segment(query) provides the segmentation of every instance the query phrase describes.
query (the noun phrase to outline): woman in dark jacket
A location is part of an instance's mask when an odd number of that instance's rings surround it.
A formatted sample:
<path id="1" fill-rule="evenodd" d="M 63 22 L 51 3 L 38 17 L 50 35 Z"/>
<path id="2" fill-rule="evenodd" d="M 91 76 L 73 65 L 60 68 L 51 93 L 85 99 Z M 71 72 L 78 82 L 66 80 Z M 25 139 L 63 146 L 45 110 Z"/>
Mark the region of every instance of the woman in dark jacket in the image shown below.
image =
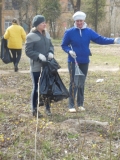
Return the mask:
<path id="1" fill-rule="evenodd" d="M 33 27 L 31 31 L 27 36 L 25 47 L 25 51 L 27 56 L 30 58 L 30 69 L 32 77 L 33 86 L 32 95 L 32 108 L 33 116 L 36 116 L 37 114 L 37 103 L 38 95 L 37 91 L 38 87 L 38 83 L 41 71 L 42 65 L 41 61 L 44 62 L 46 61 L 46 56 L 48 56 L 48 59 L 52 59 L 53 58 L 54 50 L 53 46 L 51 42 L 49 33 L 45 31 L 46 25 L 44 16 L 40 15 L 36 15 L 33 19 L 32 26 L 33 24 Z M 46 113 L 47 115 L 51 115 L 50 106 L 50 104 L 48 103 L 46 103 Z M 39 116 L 41 116 L 41 114 L 39 111 Z"/>

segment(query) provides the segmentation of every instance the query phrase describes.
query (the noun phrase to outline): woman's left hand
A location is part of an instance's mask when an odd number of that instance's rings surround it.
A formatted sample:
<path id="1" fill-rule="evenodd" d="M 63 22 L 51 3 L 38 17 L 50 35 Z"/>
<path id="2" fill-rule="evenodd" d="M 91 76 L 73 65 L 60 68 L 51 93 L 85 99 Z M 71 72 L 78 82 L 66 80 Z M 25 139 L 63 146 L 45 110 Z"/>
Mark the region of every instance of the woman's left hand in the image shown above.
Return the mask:
<path id="1" fill-rule="evenodd" d="M 48 55 L 48 59 L 50 60 L 54 58 L 54 56 L 52 52 L 49 52 Z"/>
<path id="2" fill-rule="evenodd" d="M 116 44 L 120 44 L 120 37 L 116 38 L 114 40 L 115 45 Z"/>

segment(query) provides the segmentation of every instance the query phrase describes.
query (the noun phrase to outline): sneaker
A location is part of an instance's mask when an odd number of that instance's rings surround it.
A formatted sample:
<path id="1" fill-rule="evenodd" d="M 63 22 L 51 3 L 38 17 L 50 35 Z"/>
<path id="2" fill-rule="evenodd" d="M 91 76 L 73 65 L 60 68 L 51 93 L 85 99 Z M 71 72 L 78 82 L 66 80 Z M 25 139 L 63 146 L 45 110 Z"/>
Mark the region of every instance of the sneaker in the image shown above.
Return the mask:
<path id="1" fill-rule="evenodd" d="M 48 116 L 51 116 L 52 114 L 50 110 L 50 109 L 51 108 L 45 110 L 45 111 Z"/>
<path id="2" fill-rule="evenodd" d="M 36 117 L 37 117 L 37 110 L 33 110 L 33 116 Z M 38 110 L 38 118 L 41 118 L 43 116 Z"/>
<path id="3" fill-rule="evenodd" d="M 76 109 L 74 108 L 70 108 L 69 111 L 71 113 L 75 113 L 76 111 Z"/>
<path id="4" fill-rule="evenodd" d="M 85 108 L 81 106 L 77 108 L 80 110 L 78 111 L 85 111 Z"/>

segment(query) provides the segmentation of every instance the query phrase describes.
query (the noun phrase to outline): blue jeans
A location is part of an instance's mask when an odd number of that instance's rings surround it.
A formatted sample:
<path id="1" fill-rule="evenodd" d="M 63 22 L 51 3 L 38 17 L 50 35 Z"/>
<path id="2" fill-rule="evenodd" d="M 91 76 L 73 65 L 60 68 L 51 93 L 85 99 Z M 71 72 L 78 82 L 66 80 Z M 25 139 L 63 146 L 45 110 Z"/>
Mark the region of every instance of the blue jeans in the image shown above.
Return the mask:
<path id="1" fill-rule="evenodd" d="M 38 83 L 40 75 L 40 72 L 31 72 L 31 74 L 33 86 L 31 97 L 32 106 L 32 110 L 35 110 L 37 108 L 38 100 Z M 46 102 L 45 106 L 46 104 L 46 109 L 49 109 L 50 107 L 50 106 L 49 102 Z"/>
<path id="2" fill-rule="evenodd" d="M 67 107 L 72 108 L 76 107 L 75 106 L 75 97 L 77 93 L 77 106 L 80 107 L 78 106 L 83 106 L 84 100 L 84 89 L 85 85 L 81 87 L 75 87 L 74 81 L 75 69 L 75 63 L 71 62 L 67 64 L 69 65 L 68 66 L 70 77 L 69 92 L 69 106 Z M 88 69 L 89 64 L 88 63 L 84 64 L 80 63 L 79 65 L 78 63 L 79 67 L 85 76 L 85 80 L 87 75 Z"/>

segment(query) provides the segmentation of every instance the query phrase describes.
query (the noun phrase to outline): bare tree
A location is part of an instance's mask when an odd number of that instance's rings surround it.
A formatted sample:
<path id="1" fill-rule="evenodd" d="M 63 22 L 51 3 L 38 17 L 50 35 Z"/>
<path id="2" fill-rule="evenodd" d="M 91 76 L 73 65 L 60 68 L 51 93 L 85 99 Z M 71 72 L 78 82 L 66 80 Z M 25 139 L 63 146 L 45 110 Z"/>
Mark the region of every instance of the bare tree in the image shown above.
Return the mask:
<path id="1" fill-rule="evenodd" d="M 11 3 L 12 11 L 18 14 L 18 19 L 21 26 L 23 26 L 27 33 L 28 32 L 31 30 L 32 24 L 32 20 L 35 15 L 39 14 L 43 14 L 48 22 L 50 27 L 50 31 L 52 32 L 53 37 L 56 37 L 56 22 L 58 18 L 60 15 L 60 7 L 59 0 L 27 0 L 12 0 Z M 0 13 L 2 10 L 2 6 L 1 4 L 2 0 L 0 0 Z M 0 19 L 2 22 L 1 13 L 0 15 Z M 1 31 L 1 27 L 0 29 Z"/>
<path id="2" fill-rule="evenodd" d="M 24 27 L 27 32 L 29 32 L 31 28 L 31 24 L 33 17 L 37 14 L 39 6 L 38 2 L 40 1 L 38 0 L 20 0 L 22 1 L 18 0 L 15 0 L 15 3 L 17 3 L 17 7 L 19 18 L 18 17 L 20 25 Z"/>
<path id="3" fill-rule="evenodd" d="M 2 36 L 2 0 L 0 0 L 0 23 L 1 21 L 0 26 L 0 36 Z"/>
<path id="4" fill-rule="evenodd" d="M 44 0 L 43 7 L 43 15 L 45 16 L 46 20 L 49 24 L 50 29 L 50 33 L 54 39 L 56 38 L 57 30 L 57 25 L 58 27 L 57 23 L 57 20 L 59 17 L 61 13 L 61 9 L 60 2 L 61 1 L 57 0 L 52 1 L 54 0 L 51 0 L 47 1 L 49 0 Z"/>
<path id="5" fill-rule="evenodd" d="M 77 11 L 80 11 L 81 4 L 81 0 L 70 0 L 71 3 L 73 7 L 74 13 Z"/>
<path id="6" fill-rule="evenodd" d="M 95 7 L 96 5 L 95 12 L 96 13 L 95 20 L 95 31 L 97 31 L 98 21 L 98 0 L 95 0 Z"/>
<path id="7" fill-rule="evenodd" d="M 106 0 L 99 0 L 101 1 L 97 0 L 86 0 L 85 4 L 86 3 L 87 12 L 86 10 L 87 16 L 87 21 L 91 23 L 94 27 L 95 31 L 97 32 L 99 22 L 105 17 L 105 12 L 104 8 L 105 6 Z"/>

